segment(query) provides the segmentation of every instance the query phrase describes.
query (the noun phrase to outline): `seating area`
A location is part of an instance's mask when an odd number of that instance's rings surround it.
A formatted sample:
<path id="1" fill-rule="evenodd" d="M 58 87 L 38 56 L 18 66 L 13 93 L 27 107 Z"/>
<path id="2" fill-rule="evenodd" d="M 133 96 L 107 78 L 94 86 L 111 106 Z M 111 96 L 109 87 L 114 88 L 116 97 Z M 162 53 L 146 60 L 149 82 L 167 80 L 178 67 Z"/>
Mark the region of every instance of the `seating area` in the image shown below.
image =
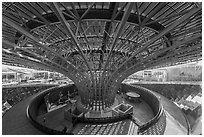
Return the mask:
<path id="1" fill-rule="evenodd" d="M 30 96 L 35 94 L 48 88 L 53 87 L 52 85 L 49 85 L 45 86 L 34 86 L 26 87 L 22 86 L 24 87 L 19 87 L 3 88 L 2 91 L 2 115 L 3 115 L 13 106 L 19 102 L 29 97 Z"/>

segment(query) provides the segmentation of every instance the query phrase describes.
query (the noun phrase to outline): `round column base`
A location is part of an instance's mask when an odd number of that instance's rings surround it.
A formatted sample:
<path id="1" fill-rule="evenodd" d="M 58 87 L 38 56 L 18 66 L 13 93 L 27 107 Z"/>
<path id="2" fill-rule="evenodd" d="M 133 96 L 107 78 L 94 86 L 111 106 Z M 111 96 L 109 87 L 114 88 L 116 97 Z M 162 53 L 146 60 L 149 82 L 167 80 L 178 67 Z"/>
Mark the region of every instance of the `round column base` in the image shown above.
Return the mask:
<path id="1" fill-rule="evenodd" d="M 82 103 L 80 97 L 77 102 L 77 106 L 76 106 L 79 111 L 84 113 L 89 112 L 95 112 L 93 113 L 104 111 L 110 110 L 112 108 L 117 104 L 118 104 L 116 100 L 116 98 L 113 103 L 108 106 L 103 105 L 102 107 L 102 102 L 100 101 L 93 102 L 92 105 L 85 105 Z"/>

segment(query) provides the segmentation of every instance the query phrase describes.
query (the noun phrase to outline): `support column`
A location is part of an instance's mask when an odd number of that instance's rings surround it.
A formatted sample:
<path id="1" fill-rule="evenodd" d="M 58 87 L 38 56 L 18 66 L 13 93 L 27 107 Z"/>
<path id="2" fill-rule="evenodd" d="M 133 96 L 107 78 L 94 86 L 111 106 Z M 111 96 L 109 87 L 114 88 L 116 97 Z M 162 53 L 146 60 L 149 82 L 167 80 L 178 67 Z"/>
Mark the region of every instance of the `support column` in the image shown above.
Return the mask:
<path id="1" fill-rule="evenodd" d="M 87 77 L 87 78 L 80 81 L 78 79 L 79 83 L 75 83 L 76 87 L 77 86 L 80 98 L 81 98 L 81 102 L 80 102 L 83 107 L 89 110 L 91 110 L 98 111 L 103 110 L 109 107 L 114 104 L 115 98 L 115 94 L 113 90 L 115 87 L 110 85 L 111 84 L 105 84 L 108 82 L 100 81 L 99 82 L 101 75 L 100 75 L 97 74 L 98 77 L 95 79 L 96 81 L 95 83 L 98 88 L 94 89 L 93 87 L 94 81 L 92 81 L 90 77 Z M 109 78 L 105 79 L 103 80 L 109 80 L 107 79 Z M 101 89 L 99 88 L 102 87 Z M 99 80 L 96 80 L 97 79 Z M 104 86 L 101 86 L 102 85 Z"/>

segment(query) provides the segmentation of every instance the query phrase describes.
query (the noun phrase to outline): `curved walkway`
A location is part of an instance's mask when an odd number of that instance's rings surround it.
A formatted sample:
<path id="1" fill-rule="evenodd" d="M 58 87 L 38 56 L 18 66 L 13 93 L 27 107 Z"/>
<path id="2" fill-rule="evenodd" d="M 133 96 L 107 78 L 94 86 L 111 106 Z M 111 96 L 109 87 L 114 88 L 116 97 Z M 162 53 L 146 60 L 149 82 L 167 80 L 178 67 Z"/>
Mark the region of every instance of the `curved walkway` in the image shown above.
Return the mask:
<path id="1" fill-rule="evenodd" d="M 5 135 L 42 135 L 46 134 L 33 127 L 32 125 L 29 121 L 26 116 L 26 108 L 32 98 L 33 98 L 37 95 L 34 95 L 20 102 L 13 107 L 3 116 L 2 121 L 2 134 Z M 170 120 L 173 121 L 177 121 L 178 123 L 177 123 L 171 122 L 175 125 L 172 125 L 172 127 L 177 124 L 177 126 L 179 122 L 182 126 L 180 127 L 184 127 L 187 128 L 187 124 L 183 115 L 183 114 L 179 108 L 173 103 L 163 96 L 157 93 L 154 93 L 158 96 L 160 96 L 161 102 L 163 105 L 166 112 L 168 112 L 168 116 L 170 116 L 166 118 L 171 118 L 173 119 L 167 119 L 168 124 Z M 177 134 L 177 132 L 172 132 L 173 130 L 170 131 L 167 124 L 167 129 L 165 133 Z M 185 134 L 185 131 L 183 130 L 184 132 L 179 132 L 180 135 L 182 133 Z M 176 127 L 178 131 L 178 127 L 175 126 L 174 130 Z"/>
<path id="2" fill-rule="evenodd" d="M 188 125 L 184 116 L 184 114 L 181 109 L 176 106 L 173 102 L 169 100 L 165 97 L 164 96 L 153 91 L 155 95 L 158 95 L 156 96 L 160 97 L 161 104 L 162 104 L 166 112 L 168 112 L 172 118 L 173 118 L 177 121 L 184 127 L 187 129 L 188 129 Z"/>

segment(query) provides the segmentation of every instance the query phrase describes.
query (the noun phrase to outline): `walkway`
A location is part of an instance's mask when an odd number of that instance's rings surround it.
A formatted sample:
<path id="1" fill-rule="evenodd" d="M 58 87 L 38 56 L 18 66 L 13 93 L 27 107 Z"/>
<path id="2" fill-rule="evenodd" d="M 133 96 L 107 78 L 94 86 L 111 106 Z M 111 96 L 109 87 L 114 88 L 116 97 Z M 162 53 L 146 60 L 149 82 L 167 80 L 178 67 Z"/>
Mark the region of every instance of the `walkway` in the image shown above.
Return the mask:
<path id="1" fill-rule="evenodd" d="M 45 134 L 43 133 L 34 127 L 33 127 L 29 121 L 26 116 L 26 108 L 29 103 L 30 99 L 31 99 L 36 96 L 34 95 L 22 101 L 17 104 L 12 108 L 3 116 L 2 121 L 2 134 L 5 135 L 41 135 Z M 178 124 L 179 123 L 182 127 L 187 128 L 187 124 L 182 112 L 177 106 L 166 98 L 159 94 L 155 93 L 158 97 L 159 95 L 161 99 L 161 103 L 163 104 L 164 108 L 168 113 L 167 114 L 167 128 L 165 134 L 178 134 L 177 132 L 173 132 L 173 130 L 169 127 L 175 127 L 176 130 L 178 130 L 178 128 L 176 128 Z M 138 116 L 144 117 L 149 116 L 147 111 L 145 114 L 140 112 L 139 109 L 139 105 L 141 105 L 140 107 L 142 108 L 142 104 L 141 102 L 138 106 L 134 106 L 135 108 L 134 113 Z M 63 126 L 64 125 L 69 123 L 65 123 L 61 122 L 62 126 L 56 126 L 53 128 L 60 128 L 60 130 Z M 61 116 L 62 118 L 62 114 L 63 113 L 59 114 L 59 118 Z M 169 121 L 171 122 L 170 124 L 174 124 L 169 126 Z M 140 118 L 141 122 L 145 122 L 141 120 L 143 119 L 141 118 Z M 181 133 L 180 131 L 179 134 Z"/>

